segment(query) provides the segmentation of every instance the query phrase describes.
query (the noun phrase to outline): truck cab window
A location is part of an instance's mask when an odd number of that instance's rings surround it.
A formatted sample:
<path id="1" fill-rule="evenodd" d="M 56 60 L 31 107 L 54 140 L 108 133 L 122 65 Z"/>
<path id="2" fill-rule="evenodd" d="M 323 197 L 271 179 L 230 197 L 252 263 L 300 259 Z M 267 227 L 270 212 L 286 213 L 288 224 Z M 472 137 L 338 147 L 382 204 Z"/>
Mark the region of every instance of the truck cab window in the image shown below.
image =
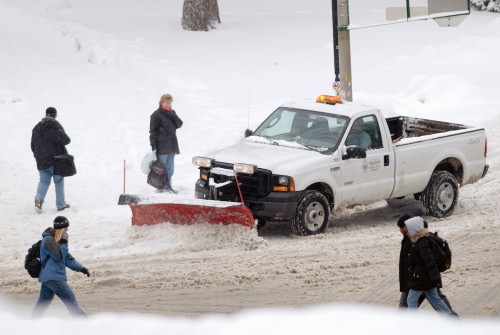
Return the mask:
<path id="1" fill-rule="evenodd" d="M 383 147 L 382 138 L 381 139 L 380 128 L 375 115 L 369 115 L 357 119 L 354 121 L 348 136 L 345 143 L 346 146 L 354 145 L 362 147 L 366 149 L 379 149 Z"/>

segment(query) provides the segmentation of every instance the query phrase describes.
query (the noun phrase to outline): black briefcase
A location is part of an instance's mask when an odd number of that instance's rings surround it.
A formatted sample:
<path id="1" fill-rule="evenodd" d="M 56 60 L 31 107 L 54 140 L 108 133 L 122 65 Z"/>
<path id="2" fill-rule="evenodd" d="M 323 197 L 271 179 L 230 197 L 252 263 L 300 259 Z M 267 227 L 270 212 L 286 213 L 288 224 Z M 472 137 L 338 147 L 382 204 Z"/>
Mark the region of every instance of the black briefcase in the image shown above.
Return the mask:
<path id="1" fill-rule="evenodd" d="M 57 175 L 65 177 L 72 176 L 76 174 L 77 173 L 76 168 L 74 161 L 74 157 L 72 155 L 68 154 L 64 154 L 62 155 L 54 156 L 54 175 Z"/>

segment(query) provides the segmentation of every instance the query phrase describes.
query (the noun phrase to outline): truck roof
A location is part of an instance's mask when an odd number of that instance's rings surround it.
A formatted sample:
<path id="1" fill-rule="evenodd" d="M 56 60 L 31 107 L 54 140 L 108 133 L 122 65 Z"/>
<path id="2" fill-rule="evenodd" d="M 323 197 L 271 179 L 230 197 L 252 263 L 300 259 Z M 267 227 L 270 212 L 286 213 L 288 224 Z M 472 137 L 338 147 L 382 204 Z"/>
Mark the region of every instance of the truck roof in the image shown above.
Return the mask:
<path id="1" fill-rule="evenodd" d="M 282 105 L 279 107 L 285 107 L 302 109 L 316 111 L 326 113 L 344 115 L 350 117 L 354 116 L 356 114 L 361 112 L 376 111 L 377 108 L 370 106 L 349 102 L 345 102 L 334 104 L 320 103 L 313 99 L 305 99 L 300 101 L 290 102 Z"/>

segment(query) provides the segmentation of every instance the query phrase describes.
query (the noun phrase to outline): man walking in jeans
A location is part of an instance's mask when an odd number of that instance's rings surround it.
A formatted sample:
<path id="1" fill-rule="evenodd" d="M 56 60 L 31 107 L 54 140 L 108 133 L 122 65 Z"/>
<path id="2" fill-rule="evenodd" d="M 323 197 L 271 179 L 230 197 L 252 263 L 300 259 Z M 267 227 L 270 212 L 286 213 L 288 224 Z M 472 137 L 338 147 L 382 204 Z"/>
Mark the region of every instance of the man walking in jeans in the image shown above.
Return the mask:
<path id="1" fill-rule="evenodd" d="M 71 206 L 65 201 L 64 186 L 64 177 L 56 175 L 54 175 L 54 156 L 66 154 L 65 145 L 69 144 L 71 140 L 57 120 L 56 122 L 57 110 L 53 107 L 46 108 L 46 116 L 32 129 L 31 148 L 35 158 L 40 177 L 35 198 L 35 210 L 41 214 L 43 203 L 53 177 L 55 187 L 56 197 L 56 207 L 59 212 Z"/>

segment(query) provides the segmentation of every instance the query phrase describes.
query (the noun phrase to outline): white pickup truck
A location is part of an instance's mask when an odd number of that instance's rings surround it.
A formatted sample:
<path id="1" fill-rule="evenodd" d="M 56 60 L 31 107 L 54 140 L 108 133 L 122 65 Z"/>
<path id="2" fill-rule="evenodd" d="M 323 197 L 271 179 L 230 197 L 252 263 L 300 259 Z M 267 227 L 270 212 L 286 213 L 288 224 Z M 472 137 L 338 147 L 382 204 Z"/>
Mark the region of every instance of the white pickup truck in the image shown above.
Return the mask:
<path id="1" fill-rule="evenodd" d="M 411 117 L 398 116 L 385 118 L 381 111 L 368 106 L 342 102 L 339 97 L 321 96 L 315 101 L 309 100 L 281 105 L 254 132 L 247 130 L 243 141 L 223 149 L 208 157 L 193 157 L 193 163 L 199 167 L 200 177 L 195 186 L 196 198 L 229 201 L 243 201 L 260 223 L 271 221 L 288 221 L 292 233 L 300 235 L 310 235 L 323 232 L 328 224 L 329 214 L 344 206 L 364 204 L 391 198 L 399 198 L 410 195 L 420 199 L 428 215 L 440 218 L 450 216 L 457 206 L 459 187 L 478 181 L 486 175 L 488 168 L 486 161 L 487 147 L 485 129 L 457 124 Z"/>

